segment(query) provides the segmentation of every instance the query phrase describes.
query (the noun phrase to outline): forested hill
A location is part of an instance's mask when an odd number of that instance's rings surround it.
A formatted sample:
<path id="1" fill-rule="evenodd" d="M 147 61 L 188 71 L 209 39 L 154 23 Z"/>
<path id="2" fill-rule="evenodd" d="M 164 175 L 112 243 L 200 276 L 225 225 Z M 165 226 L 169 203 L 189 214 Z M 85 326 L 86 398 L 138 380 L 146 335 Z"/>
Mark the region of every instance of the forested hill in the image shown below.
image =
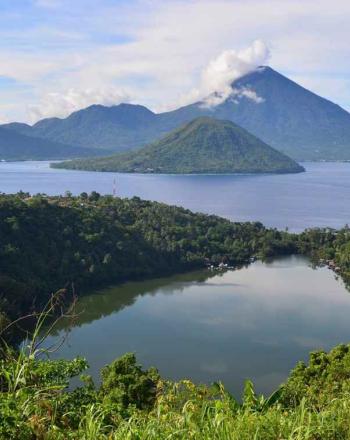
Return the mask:
<path id="1" fill-rule="evenodd" d="M 156 202 L 144 201 L 138 198 L 123 199 L 84 193 L 78 197 L 50 197 L 39 195 L 31 197 L 25 193 L 14 195 L 0 195 L 0 310 L 13 318 L 38 307 L 56 290 L 74 285 L 76 294 L 80 294 L 86 289 L 123 281 L 165 275 L 225 262 L 232 265 L 246 263 L 252 256 L 267 257 L 295 253 L 314 255 L 316 259 L 333 259 L 340 268 L 339 272 L 346 280 L 350 280 L 350 233 L 348 228 L 339 231 L 316 229 L 297 235 L 266 228 L 260 223 L 234 223 L 219 217 L 193 213 L 185 209 Z"/>
<path id="2" fill-rule="evenodd" d="M 103 285 L 120 281 L 168 274 L 205 266 L 209 261 L 217 264 L 225 260 L 231 264 L 247 262 L 252 255 L 276 255 L 282 253 L 290 253 L 295 250 L 291 236 L 286 233 L 266 229 L 259 223 L 235 223 L 213 216 L 193 213 L 187 210 L 154 202 L 143 201 L 137 198 L 121 199 L 108 196 L 100 197 L 97 193 L 83 194 L 79 197 L 45 197 L 40 195 L 31 197 L 24 193 L 16 195 L 0 195 L 0 308 L 13 316 L 17 316 L 37 306 L 55 290 L 74 283 L 76 293 L 80 293 L 84 288 Z"/>
<path id="3" fill-rule="evenodd" d="M 158 141 L 135 152 L 126 153 L 104 158 L 79 160 L 52 165 L 58 167 L 101 171 L 169 173 L 283 173 L 304 171 L 304 168 L 285 155 L 272 148 L 240 127 L 230 121 L 217 120 L 209 117 L 200 117 L 175 130 Z"/>

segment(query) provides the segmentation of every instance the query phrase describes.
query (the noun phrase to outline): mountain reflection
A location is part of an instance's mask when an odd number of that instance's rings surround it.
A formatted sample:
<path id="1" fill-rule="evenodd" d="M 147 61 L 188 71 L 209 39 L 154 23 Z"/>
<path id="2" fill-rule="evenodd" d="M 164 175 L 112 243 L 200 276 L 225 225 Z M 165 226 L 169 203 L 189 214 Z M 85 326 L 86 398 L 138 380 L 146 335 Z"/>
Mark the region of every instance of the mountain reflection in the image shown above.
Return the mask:
<path id="1" fill-rule="evenodd" d="M 322 348 L 328 349 L 337 344 L 350 341 L 350 296 L 343 283 L 335 279 L 334 273 L 326 268 L 313 268 L 305 257 L 293 256 L 266 262 L 256 262 L 242 269 L 220 273 L 208 270 L 160 279 L 125 284 L 88 295 L 78 302 L 79 317 L 75 326 L 71 329 L 67 342 L 55 356 L 69 358 L 79 355 L 86 357 L 91 365 L 90 372 L 97 380 L 100 368 L 125 352 L 135 352 L 140 363 L 145 366 L 156 365 L 163 376 L 172 379 L 189 378 L 195 381 L 209 383 L 220 379 L 234 394 L 239 395 L 245 379 L 250 377 L 255 382 L 258 392 L 269 393 L 281 383 L 299 360 L 306 360 L 310 351 Z M 46 342 L 50 345 L 64 334 L 66 323 L 61 323 Z"/>
<path id="2" fill-rule="evenodd" d="M 225 274 L 215 271 L 203 270 L 169 277 L 136 282 L 129 282 L 101 290 L 96 291 L 79 299 L 75 311 L 78 316 L 74 322 L 74 326 L 78 327 L 118 312 L 133 305 L 138 298 L 147 295 L 153 296 L 160 292 L 166 295 L 182 292 L 190 285 L 200 285 L 206 282 L 209 278 L 221 277 Z M 56 335 L 62 330 L 68 328 L 71 324 L 68 320 L 62 319 L 57 324 L 51 334 Z"/>

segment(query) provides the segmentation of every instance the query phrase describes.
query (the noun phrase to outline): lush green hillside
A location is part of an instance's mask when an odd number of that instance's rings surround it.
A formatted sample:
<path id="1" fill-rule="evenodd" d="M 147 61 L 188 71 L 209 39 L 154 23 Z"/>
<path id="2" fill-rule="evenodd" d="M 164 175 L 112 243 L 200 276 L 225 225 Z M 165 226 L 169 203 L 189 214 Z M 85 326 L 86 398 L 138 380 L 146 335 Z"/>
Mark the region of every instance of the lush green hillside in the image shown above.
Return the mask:
<path id="1" fill-rule="evenodd" d="M 172 132 L 157 142 L 135 152 L 126 153 L 105 158 L 82 160 L 63 163 L 54 166 L 66 168 L 106 171 L 153 173 L 265 173 L 269 172 L 276 173 L 300 172 L 304 169 L 294 161 L 281 153 L 273 149 L 243 129 L 229 121 L 221 121 L 206 117 L 201 117 Z"/>
<path id="2" fill-rule="evenodd" d="M 31 126 L 24 124 L 10 124 L 6 126 L 28 136 L 40 137 L 67 144 L 89 148 L 102 148 L 117 152 L 123 152 L 144 146 L 183 124 L 203 115 L 234 122 L 261 139 L 269 145 L 297 160 L 350 160 L 350 114 L 339 106 L 315 94 L 268 67 L 263 67 L 235 81 L 232 85 L 234 92 L 226 101 L 215 107 L 208 107 L 199 102 L 169 112 L 157 114 L 142 106 L 126 104 L 109 107 L 94 105 L 74 113 L 65 119 L 53 118 L 45 119 Z M 259 102 L 241 93 L 248 90 L 256 94 Z"/>
<path id="3" fill-rule="evenodd" d="M 90 378 L 84 375 L 78 387 L 68 387 L 72 378 L 86 371 L 87 362 L 80 358 L 69 360 L 48 360 L 49 352 L 40 345 L 43 327 L 38 327 L 32 343 L 18 351 L 7 349 L 0 344 L 0 424 L 0 439 L 29 440 L 35 439 L 64 440 L 150 439 L 241 440 L 350 440 L 350 345 L 340 345 L 328 353 L 321 351 L 311 353 L 309 363 L 299 362 L 284 384 L 269 397 L 256 396 L 252 382 L 247 381 L 241 399 L 231 396 L 220 383 L 212 386 L 197 385 L 185 380 L 175 383 L 162 379 L 154 368 L 144 370 L 137 363 L 134 355 L 128 354 L 104 368 L 101 373 L 101 383 L 95 386 Z M 50 298 L 50 292 L 64 286 L 66 291 L 55 294 L 47 304 L 45 312 L 50 317 L 65 310 L 72 284 L 76 294 L 90 286 L 172 272 L 224 261 L 236 264 L 249 261 L 250 256 L 268 256 L 298 252 L 313 256 L 316 263 L 333 259 L 338 273 L 348 282 L 350 278 L 350 230 L 314 229 L 297 235 L 265 229 L 260 223 L 235 223 L 213 216 L 192 213 L 184 209 L 138 199 L 116 199 L 109 196 L 101 197 L 96 193 L 74 197 L 50 197 L 20 193 L 16 195 L 0 195 L 0 331 L 1 338 L 7 335 L 1 329 L 8 322 L 4 314 L 16 318 L 40 306 Z M 38 326 L 43 324 L 41 314 Z"/>
<path id="4" fill-rule="evenodd" d="M 23 192 L 16 195 L 0 195 L 0 309 L 14 316 L 24 313 L 46 300 L 51 291 L 75 284 L 77 294 L 87 288 L 128 280 L 164 275 L 202 267 L 210 262 L 216 264 L 225 261 L 234 265 L 248 262 L 251 256 L 265 257 L 296 253 L 312 256 L 316 264 L 321 260 L 333 260 L 338 272 L 346 281 L 350 282 L 350 231 L 347 226 L 341 230 L 321 229 L 312 229 L 298 235 L 266 228 L 260 223 L 234 223 L 218 217 L 192 213 L 188 210 L 155 202 L 144 201 L 138 198 L 123 199 L 84 193 L 78 197 L 50 197 L 38 195 L 31 197 Z"/>
<path id="5" fill-rule="evenodd" d="M 74 285 L 77 294 L 89 287 L 101 286 L 122 281 L 169 274 L 202 267 L 211 262 L 215 264 L 225 261 L 234 265 L 247 262 L 251 256 L 270 256 L 297 253 L 313 256 L 316 263 L 321 259 L 334 261 L 344 279 L 350 282 L 350 233 L 348 227 L 338 231 L 327 229 L 308 230 L 299 235 L 264 228 L 260 223 L 233 223 L 219 217 L 193 213 L 185 209 L 154 202 L 143 201 L 137 198 L 123 199 L 84 193 L 79 197 L 48 197 L 38 195 L 30 198 L 25 192 L 17 195 L 0 195 L 0 309 L 13 317 L 25 313 L 45 301 L 52 290 Z"/>
<path id="6" fill-rule="evenodd" d="M 47 160 L 94 156 L 104 154 L 100 150 L 69 146 L 48 139 L 36 138 L 26 135 L 12 129 L 4 128 L 0 126 L 0 159 L 9 160 L 29 160 L 27 159 Z"/>
<path id="7" fill-rule="evenodd" d="M 184 209 L 153 202 L 143 201 L 137 198 L 129 199 L 113 198 L 109 196 L 101 197 L 96 192 L 88 196 L 84 194 L 79 197 L 47 197 L 41 196 L 29 197 L 25 193 L 12 196 L 0 195 L 0 309 L 13 316 L 26 312 L 44 301 L 53 290 L 74 285 L 77 293 L 84 289 L 127 280 L 168 274 L 205 266 L 208 261 L 216 263 L 226 261 L 236 264 L 248 261 L 250 256 L 258 254 L 269 255 L 290 253 L 296 249 L 288 234 L 266 229 L 260 223 L 235 223 L 213 216 L 193 213 Z"/>

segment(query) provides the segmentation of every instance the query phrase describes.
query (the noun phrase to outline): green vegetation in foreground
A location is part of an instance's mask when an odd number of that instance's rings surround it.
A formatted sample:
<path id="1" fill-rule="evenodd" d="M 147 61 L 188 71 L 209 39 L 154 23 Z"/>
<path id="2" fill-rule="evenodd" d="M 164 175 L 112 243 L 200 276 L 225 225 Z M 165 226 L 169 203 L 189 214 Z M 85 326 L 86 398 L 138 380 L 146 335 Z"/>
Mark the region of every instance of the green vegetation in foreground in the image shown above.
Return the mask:
<path id="1" fill-rule="evenodd" d="M 219 120 L 207 117 L 200 117 L 168 134 L 160 140 L 139 150 L 103 158 L 91 159 L 81 159 L 50 165 L 57 168 L 81 169 L 85 170 L 148 173 L 284 173 L 303 172 L 304 168 L 284 154 L 274 149 L 232 122 Z"/>
<path id="2" fill-rule="evenodd" d="M 284 384 L 269 397 L 257 396 L 250 380 L 245 385 L 242 400 L 237 402 L 220 383 L 212 386 L 196 385 L 185 379 L 176 383 L 162 379 L 154 368 L 145 371 L 137 363 L 134 354 L 127 354 L 101 370 L 101 385 L 95 386 L 89 376 L 81 376 L 81 385 L 74 389 L 69 388 L 70 379 L 80 375 L 87 369 L 87 362 L 80 358 L 72 360 L 49 360 L 49 351 L 41 348 L 44 321 L 61 313 L 64 302 L 61 291 L 51 297 L 39 318 L 30 343 L 20 351 L 7 348 L 5 340 L 0 361 L 0 438 L 20 440 L 172 439 L 225 440 L 350 440 L 350 345 L 340 345 L 328 353 L 322 351 L 311 353 L 309 364 L 299 363 Z M 316 262 L 332 259 L 346 282 L 350 276 L 350 231 L 348 227 L 338 231 L 327 229 L 308 230 L 299 235 L 264 228 L 260 223 L 233 223 L 217 217 L 191 213 L 187 210 L 138 199 L 115 199 L 94 194 L 77 197 L 48 197 L 40 195 L 32 197 L 22 193 L 15 195 L 0 195 L 0 303 L 3 314 L 0 324 L 6 328 L 5 312 L 14 319 L 29 312 L 48 299 L 47 291 L 74 281 L 79 288 L 192 268 L 211 262 L 245 263 L 252 256 L 264 257 L 297 252 L 313 256 Z"/>
<path id="3" fill-rule="evenodd" d="M 221 382 L 210 386 L 196 385 L 187 380 L 173 382 L 162 379 L 155 368 L 143 370 L 133 354 L 126 354 L 101 370 L 101 385 L 96 386 L 90 377 L 82 374 L 88 366 L 84 359 L 78 358 L 71 360 L 43 360 L 48 351 L 40 348 L 41 329 L 46 317 L 52 313 L 57 304 L 54 296 L 39 319 L 32 341 L 18 353 L 8 348 L 0 362 L 0 439 L 31 440 L 74 440 L 148 439 L 249 440 L 350 440 L 350 345 L 339 345 L 329 353 L 321 351 L 311 353 L 308 365 L 300 362 L 292 372 L 286 382 L 268 398 L 256 395 L 253 384 L 248 380 L 245 384 L 241 402 L 227 392 Z M 81 378 L 80 386 L 69 390 L 70 379 L 77 376 Z"/>

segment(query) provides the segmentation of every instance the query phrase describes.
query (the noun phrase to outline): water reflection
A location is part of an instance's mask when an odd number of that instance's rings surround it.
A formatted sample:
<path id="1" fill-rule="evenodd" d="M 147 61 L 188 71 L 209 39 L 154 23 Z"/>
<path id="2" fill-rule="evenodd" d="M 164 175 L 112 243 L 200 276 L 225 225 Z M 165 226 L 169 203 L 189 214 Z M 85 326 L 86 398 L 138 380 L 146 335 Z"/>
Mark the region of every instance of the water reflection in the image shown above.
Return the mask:
<path id="1" fill-rule="evenodd" d="M 288 257 L 268 263 L 257 262 L 246 268 L 222 274 L 199 272 L 157 280 L 127 284 L 90 295 L 80 300 L 79 307 L 82 312 L 76 327 L 71 331 L 68 342 L 58 355 L 70 357 L 79 354 L 86 356 L 91 364 L 91 373 L 97 377 L 99 368 L 125 352 L 132 351 L 137 353 L 139 361 L 146 366 L 156 365 L 163 376 L 175 379 L 187 377 L 199 382 L 212 382 L 221 379 L 234 393 L 240 393 L 245 378 L 252 378 L 256 384 L 258 391 L 268 393 L 284 380 L 290 370 L 299 359 L 306 359 L 309 351 L 318 348 L 328 349 L 337 343 L 350 341 L 350 296 L 341 282 L 336 281 L 332 272 L 325 268 L 313 269 L 306 258 L 299 257 Z M 58 329 L 48 342 L 62 334 L 62 329 Z"/>
<path id="2" fill-rule="evenodd" d="M 220 277 L 225 274 L 212 271 L 197 271 L 164 278 L 154 279 L 138 282 L 130 282 L 105 289 L 99 290 L 87 296 L 83 296 L 77 304 L 75 311 L 78 316 L 74 326 L 78 327 L 118 312 L 133 305 L 139 297 L 146 295 L 153 296 L 160 292 L 164 295 L 172 294 L 183 291 L 190 285 L 201 285 L 205 283 L 209 285 L 206 281 L 214 277 Z M 55 328 L 53 334 L 58 335 L 60 330 L 69 327 L 69 321 L 61 320 Z"/>

